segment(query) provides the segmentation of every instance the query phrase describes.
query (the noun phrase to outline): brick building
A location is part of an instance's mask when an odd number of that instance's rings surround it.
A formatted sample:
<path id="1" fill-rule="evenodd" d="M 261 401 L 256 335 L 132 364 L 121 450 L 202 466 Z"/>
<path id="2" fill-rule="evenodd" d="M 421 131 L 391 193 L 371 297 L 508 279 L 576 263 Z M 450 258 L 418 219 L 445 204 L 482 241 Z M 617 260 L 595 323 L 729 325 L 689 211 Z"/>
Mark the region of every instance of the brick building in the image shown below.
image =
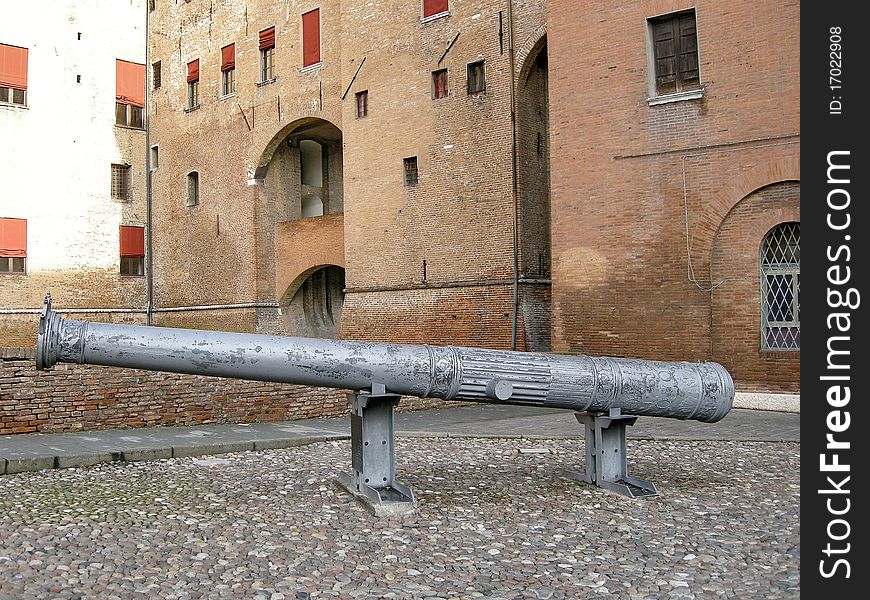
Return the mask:
<path id="1" fill-rule="evenodd" d="M 577 6 L 570 2 L 446 1 L 357 3 L 339 2 L 193 2 L 157 3 L 152 15 L 151 68 L 161 79 L 153 94 L 153 138 L 161 163 L 154 173 L 156 306 L 222 308 L 160 313 L 159 323 L 287 333 L 512 347 L 615 355 L 719 360 L 728 366 L 743 387 L 795 390 L 798 377 L 799 190 L 798 5 L 775 3 L 611 2 Z"/>
<path id="2" fill-rule="evenodd" d="M 157 311 L 158 324 L 318 335 L 497 346 L 545 349 L 549 348 L 548 140 L 544 1 L 486 2 L 467 0 L 356 2 L 293 0 L 287 3 L 192 0 L 188 2 L 157 2 L 151 17 L 151 72 L 160 77 L 152 93 L 152 143 L 160 165 L 153 171 L 155 306 L 182 308 L 221 305 L 213 310 Z M 517 143 L 522 159 L 515 199 L 512 158 L 511 83 L 519 80 Z M 514 215 L 517 219 L 517 303 L 514 311 Z"/>
<path id="3" fill-rule="evenodd" d="M 575 3 L 564 0 L 384 0 L 364 3 L 335 0 L 156 0 L 148 3 L 149 158 L 153 213 L 153 322 L 160 325 L 398 341 L 442 343 L 667 359 L 718 360 L 731 370 L 740 389 L 797 391 L 799 370 L 799 4 L 773 2 L 662 0 Z M 40 292 L 32 293 L 19 306 L 37 306 Z M 88 287 L 104 294 L 108 283 Z"/>
<path id="4" fill-rule="evenodd" d="M 799 182 L 799 3 L 683 0 L 612 0 L 584 3 L 582 13 L 568 0 L 550 0 L 548 7 L 549 60 L 555 74 L 550 85 L 553 276 L 553 350 L 718 361 L 728 367 L 741 389 L 797 391 L 799 383 L 799 237 L 800 233 Z"/>
<path id="5" fill-rule="evenodd" d="M 145 0 L 118 2 L 110 0 L 36 0 L 29 2 L 4 2 L 0 8 L 0 241 L 0 346 L 34 346 L 37 311 L 47 290 L 51 290 L 57 302 L 66 309 L 78 310 L 83 318 L 143 322 L 146 302 L 144 230 L 146 223 L 145 156 Z"/>

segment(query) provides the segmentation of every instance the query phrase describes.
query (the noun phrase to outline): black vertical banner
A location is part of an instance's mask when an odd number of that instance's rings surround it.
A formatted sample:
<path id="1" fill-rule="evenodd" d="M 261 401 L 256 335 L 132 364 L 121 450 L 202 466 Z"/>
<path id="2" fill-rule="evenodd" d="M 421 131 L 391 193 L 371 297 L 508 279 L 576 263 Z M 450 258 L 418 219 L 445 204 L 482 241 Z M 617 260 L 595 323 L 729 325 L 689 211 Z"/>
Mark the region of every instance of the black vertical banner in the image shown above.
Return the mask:
<path id="1" fill-rule="evenodd" d="M 864 515 L 868 509 L 870 416 L 867 409 L 870 368 L 866 311 L 870 302 L 866 281 L 870 219 L 866 206 L 868 201 L 870 109 L 866 80 L 870 75 L 870 37 L 859 2 L 804 2 L 801 7 L 801 277 L 803 284 L 801 335 L 801 590 L 804 597 L 865 598 L 870 588 L 870 543 Z"/>

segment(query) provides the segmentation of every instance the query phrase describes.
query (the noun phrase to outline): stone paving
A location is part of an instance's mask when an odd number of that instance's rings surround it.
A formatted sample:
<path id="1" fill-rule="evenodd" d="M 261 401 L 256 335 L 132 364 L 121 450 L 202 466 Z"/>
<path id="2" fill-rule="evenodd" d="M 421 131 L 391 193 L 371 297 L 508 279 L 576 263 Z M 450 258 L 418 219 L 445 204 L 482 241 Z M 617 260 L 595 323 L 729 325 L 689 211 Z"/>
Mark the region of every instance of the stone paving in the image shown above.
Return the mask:
<path id="1" fill-rule="evenodd" d="M 522 599 L 627 598 L 799 598 L 799 444 L 787 442 L 632 440 L 629 447 L 631 473 L 658 484 L 660 496 L 636 501 L 557 476 L 565 468 L 584 469 L 583 441 L 563 439 L 398 438 L 399 480 L 415 489 L 420 506 L 417 515 L 378 520 L 330 481 L 349 464 L 349 442 L 330 441 L 286 449 L 130 463 L 114 462 L 89 467 L 15 474 L 0 478 L 0 599 L 250 598 L 271 600 L 317 598 L 471 598 Z M 521 448 L 549 449 L 547 453 L 520 453 Z"/>

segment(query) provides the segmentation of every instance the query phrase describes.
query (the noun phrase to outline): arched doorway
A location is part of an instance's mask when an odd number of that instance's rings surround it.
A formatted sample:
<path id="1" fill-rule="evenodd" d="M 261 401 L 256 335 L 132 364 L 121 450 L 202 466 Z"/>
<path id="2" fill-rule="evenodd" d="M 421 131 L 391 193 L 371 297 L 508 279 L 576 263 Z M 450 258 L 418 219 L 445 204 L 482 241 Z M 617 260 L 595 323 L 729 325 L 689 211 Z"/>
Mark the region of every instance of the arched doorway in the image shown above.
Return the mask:
<path id="1" fill-rule="evenodd" d="M 293 336 L 325 338 L 337 338 L 344 300 L 345 270 L 339 266 L 328 265 L 319 267 L 301 275 L 296 282 L 287 289 L 279 303 L 283 329 L 292 332 Z"/>
<path id="2" fill-rule="evenodd" d="M 517 126 L 518 228 L 520 280 L 520 306 L 527 350 L 548 351 L 550 347 L 551 309 L 550 279 L 551 273 L 550 206 L 550 166 L 547 41 L 544 34 L 533 46 L 522 66 L 516 84 Z"/>

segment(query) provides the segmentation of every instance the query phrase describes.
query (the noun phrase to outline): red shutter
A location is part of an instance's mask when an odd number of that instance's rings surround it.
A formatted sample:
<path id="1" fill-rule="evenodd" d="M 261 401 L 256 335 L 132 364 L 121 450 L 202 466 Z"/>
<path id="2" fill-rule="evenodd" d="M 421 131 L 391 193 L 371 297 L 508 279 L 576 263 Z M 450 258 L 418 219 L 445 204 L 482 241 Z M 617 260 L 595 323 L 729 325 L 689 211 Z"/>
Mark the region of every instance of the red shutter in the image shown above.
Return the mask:
<path id="1" fill-rule="evenodd" d="M 444 12 L 448 11 L 448 0 L 423 0 L 423 14 L 424 18 Z"/>
<path id="2" fill-rule="evenodd" d="M 120 103 L 141 107 L 145 107 L 145 68 L 144 64 L 139 64 L 116 59 L 116 100 Z"/>
<path id="3" fill-rule="evenodd" d="M 26 229 L 27 221 L 24 219 L 4 218 L 0 218 L 0 257 L 5 257 L 22 258 L 26 257 Z"/>
<path id="4" fill-rule="evenodd" d="M 264 30 L 259 33 L 259 50 L 266 50 L 275 47 L 275 27 L 271 27 L 265 30 Z"/>
<path id="5" fill-rule="evenodd" d="M 230 44 L 230 45 L 223 47 L 221 51 L 221 71 L 227 71 L 235 69 L 235 49 L 234 44 Z"/>
<path id="6" fill-rule="evenodd" d="M 199 80 L 199 59 L 190 62 L 187 66 L 187 83 L 195 82 Z"/>
<path id="7" fill-rule="evenodd" d="M 303 66 L 309 66 L 320 62 L 320 32 L 319 9 L 316 9 L 302 15 L 303 37 Z"/>
<path id="8" fill-rule="evenodd" d="M 142 257 L 145 255 L 144 246 L 144 227 L 128 226 L 120 226 L 120 257 Z"/>
<path id="9" fill-rule="evenodd" d="M 21 90 L 27 90 L 27 79 L 28 49 L 8 45 L 0 44 L 0 86 Z"/>

